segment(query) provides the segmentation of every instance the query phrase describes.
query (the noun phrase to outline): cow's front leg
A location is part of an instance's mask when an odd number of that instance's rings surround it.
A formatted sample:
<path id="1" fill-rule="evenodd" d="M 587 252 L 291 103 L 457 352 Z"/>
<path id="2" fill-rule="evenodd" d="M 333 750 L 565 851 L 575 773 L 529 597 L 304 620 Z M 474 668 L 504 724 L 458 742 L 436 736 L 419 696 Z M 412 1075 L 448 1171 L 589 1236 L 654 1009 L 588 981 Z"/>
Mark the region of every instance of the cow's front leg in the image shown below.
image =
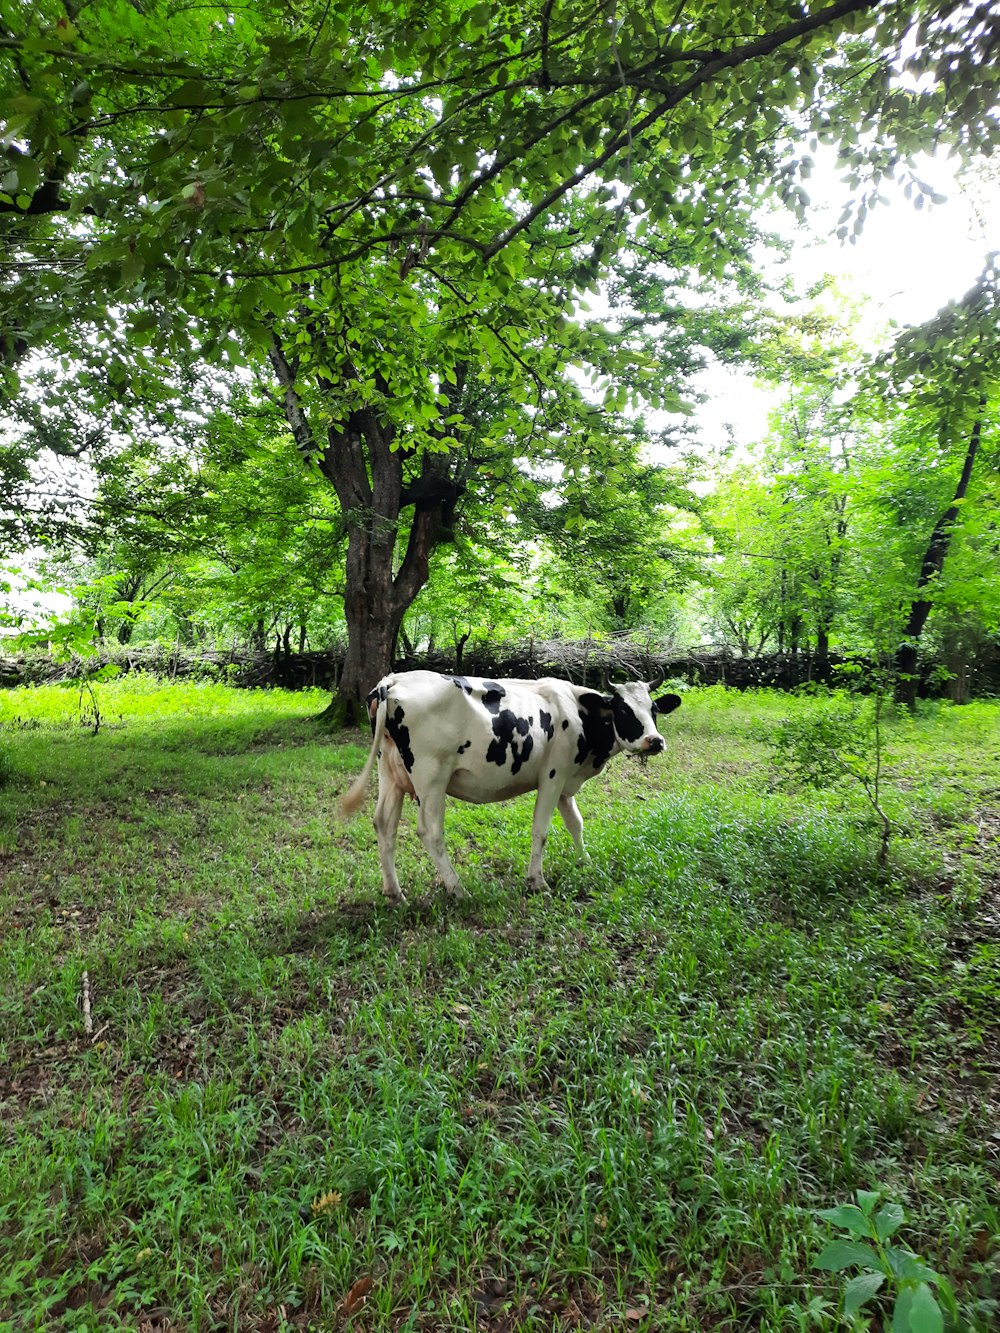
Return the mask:
<path id="1" fill-rule="evenodd" d="M 561 795 L 558 802 L 558 809 L 563 822 L 572 838 L 580 859 L 589 862 L 590 858 L 583 840 L 583 820 L 573 796 Z"/>
<path id="2" fill-rule="evenodd" d="M 464 898 L 465 894 L 458 877 L 445 849 L 444 834 L 445 788 L 429 788 L 418 791 L 419 810 L 417 826 L 419 836 L 428 853 L 447 892 L 457 898 Z"/>
<path id="3" fill-rule="evenodd" d="M 551 821 L 559 796 L 558 788 L 553 783 L 547 783 L 539 788 L 534 808 L 532 827 L 532 847 L 527 879 L 528 888 L 533 891 L 547 888 L 542 869 L 543 856 Z"/>
<path id="4" fill-rule="evenodd" d="M 383 879 L 383 889 L 386 899 L 393 905 L 404 903 L 405 898 L 398 880 L 394 859 L 396 836 L 404 799 L 404 791 L 390 778 L 384 778 L 380 772 L 379 793 L 373 820 L 376 832 Z"/>

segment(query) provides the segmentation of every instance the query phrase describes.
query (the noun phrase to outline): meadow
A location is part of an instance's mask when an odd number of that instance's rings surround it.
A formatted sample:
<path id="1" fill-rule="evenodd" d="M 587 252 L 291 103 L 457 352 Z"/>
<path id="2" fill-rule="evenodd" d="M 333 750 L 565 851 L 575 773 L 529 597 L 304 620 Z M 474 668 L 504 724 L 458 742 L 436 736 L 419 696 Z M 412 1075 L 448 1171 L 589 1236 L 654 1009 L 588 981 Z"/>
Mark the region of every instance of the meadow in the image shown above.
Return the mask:
<path id="1" fill-rule="evenodd" d="M 327 696 L 135 677 L 98 684 L 98 734 L 72 685 L 4 691 L 0 703 L 0 1329 L 260 1330 L 710 1330 L 889 1329 L 899 1273 L 872 1291 L 860 1317 L 844 1314 L 845 1272 L 815 1265 L 844 1228 L 819 1213 L 878 1193 L 898 1244 L 931 1269 L 945 1327 L 985 1333 L 1000 1321 L 1000 702 L 887 717 L 884 804 L 893 826 L 887 867 L 877 865 L 878 831 L 857 782 L 819 791 L 780 780 L 769 743 L 782 720 L 825 709 L 822 698 L 695 689 L 661 726 L 667 753 L 646 763 L 619 758 L 579 795 L 592 862 L 581 865 L 557 820 L 545 861 L 550 893 L 525 895 L 531 799 L 475 809 L 450 801 L 445 836 L 470 898 L 455 905 L 439 892 L 407 809 L 396 855 L 408 905 L 383 904 L 370 805 L 350 824 L 337 819 L 337 797 L 362 765 L 368 736 L 330 737 L 314 720 Z"/>

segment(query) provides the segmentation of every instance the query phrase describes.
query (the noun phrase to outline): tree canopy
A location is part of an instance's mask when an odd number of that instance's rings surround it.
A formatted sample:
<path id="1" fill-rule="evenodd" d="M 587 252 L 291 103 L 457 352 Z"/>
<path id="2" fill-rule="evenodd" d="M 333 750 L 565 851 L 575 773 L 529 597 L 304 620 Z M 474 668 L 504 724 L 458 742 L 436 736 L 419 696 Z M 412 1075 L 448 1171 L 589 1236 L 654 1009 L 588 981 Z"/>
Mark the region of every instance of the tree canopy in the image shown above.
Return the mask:
<path id="1" fill-rule="evenodd" d="M 671 308 L 657 288 L 710 283 L 723 310 L 757 284 L 753 255 L 763 202 L 771 195 L 802 214 L 816 142 L 835 143 L 850 180 L 841 231 L 859 230 L 889 176 L 902 179 L 918 204 L 929 194 L 912 162 L 931 143 L 983 155 L 995 148 L 998 17 L 989 7 L 847 0 L 828 5 L 719 3 L 466 3 L 224 6 L 6 0 L 0 7 L 0 349 L 8 399 L 56 358 L 68 385 L 88 384 L 83 420 L 50 411 L 49 432 L 58 449 L 85 457 L 134 433 L 133 404 L 151 402 L 185 366 L 196 396 L 228 382 L 274 406 L 300 459 L 333 489 L 346 539 L 344 601 L 349 647 L 340 710 L 347 713 L 388 664 L 405 614 L 429 576 L 432 554 L 485 499 L 516 510 L 546 476 L 558 478 L 568 503 L 635 473 L 635 439 L 621 414 L 680 407 L 705 346 L 737 345 L 741 315 L 707 333 L 681 301 Z M 37 409 L 9 465 L 10 474 L 45 443 Z M 618 289 L 629 298 L 603 318 L 587 317 L 585 301 Z"/>

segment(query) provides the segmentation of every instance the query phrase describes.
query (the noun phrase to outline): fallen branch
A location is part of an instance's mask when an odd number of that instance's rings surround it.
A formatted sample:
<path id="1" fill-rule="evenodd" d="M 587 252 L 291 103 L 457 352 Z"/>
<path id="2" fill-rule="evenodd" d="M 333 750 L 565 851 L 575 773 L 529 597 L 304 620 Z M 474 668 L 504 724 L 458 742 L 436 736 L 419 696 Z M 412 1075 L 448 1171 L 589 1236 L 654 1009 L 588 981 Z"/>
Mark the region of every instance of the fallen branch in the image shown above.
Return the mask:
<path id="1" fill-rule="evenodd" d="M 93 1025 L 91 1009 L 91 994 L 89 974 L 85 969 L 82 974 L 82 1006 L 84 1030 L 87 1037 L 93 1037 Z"/>

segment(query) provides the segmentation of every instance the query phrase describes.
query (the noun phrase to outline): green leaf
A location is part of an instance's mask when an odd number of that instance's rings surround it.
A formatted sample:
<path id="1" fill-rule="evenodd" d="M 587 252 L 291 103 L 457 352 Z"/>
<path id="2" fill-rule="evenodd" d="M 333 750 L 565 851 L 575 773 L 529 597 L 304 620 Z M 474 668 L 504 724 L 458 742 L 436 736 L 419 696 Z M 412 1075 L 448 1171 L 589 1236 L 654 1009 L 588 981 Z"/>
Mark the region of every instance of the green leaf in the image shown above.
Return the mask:
<path id="1" fill-rule="evenodd" d="M 905 1287 L 899 1293 L 894 1304 L 891 1327 L 892 1333 L 910 1333 L 910 1314 L 912 1307 L 914 1292 L 914 1287 Z"/>
<path id="2" fill-rule="evenodd" d="M 884 1282 L 884 1275 L 880 1273 L 864 1273 L 853 1278 L 847 1283 L 844 1293 L 844 1314 L 850 1317 L 877 1292 Z"/>
<path id="3" fill-rule="evenodd" d="M 167 103 L 174 106 L 187 107 L 200 106 L 212 100 L 212 91 L 208 84 L 198 79 L 189 79 L 171 93 L 166 99 Z"/>
<path id="4" fill-rule="evenodd" d="M 934 1295 L 925 1283 L 921 1283 L 915 1288 L 909 1312 L 909 1333 L 943 1333 L 944 1322 L 942 1314 Z"/>
<path id="5" fill-rule="evenodd" d="M 857 1206 L 846 1204 L 834 1208 L 819 1211 L 818 1216 L 832 1223 L 849 1231 L 856 1236 L 872 1236 L 872 1228 L 868 1218 Z"/>
<path id="6" fill-rule="evenodd" d="M 891 1246 L 886 1248 L 885 1254 L 892 1272 L 897 1277 L 903 1280 L 933 1282 L 939 1281 L 938 1275 L 907 1248 Z"/>
<path id="7" fill-rule="evenodd" d="M 826 1246 L 815 1262 L 814 1268 L 835 1272 L 853 1265 L 857 1265 L 882 1271 L 884 1267 L 879 1256 L 871 1246 L 854 1241 L 844 1240 L 835 1240 Z"/>
<path id="8" fill-rule="evenodd" d="M 492 12 L 492 6 L 488 3 L 478 3 L 469 10 L 467 17 L 468 24 L 473 31 L 484 31 L 488 28 Z"/>
<path id="9" fill-rule="evenodd" d="M 887 1204 L 879 1211 L 874 1220 L 877 1238 L 883 1241 L 892 1236 L 905 1219 L 905 1212 L 899 1204 Z"/>
<path id="10" fill-rule="evenodd" d="M 881 1196 L 880 1191 L 871 1191 L 857 1190 L 855 1196 L 862 1212 L 868 1217 L 870 1217 L 878 1201 Z"/>

